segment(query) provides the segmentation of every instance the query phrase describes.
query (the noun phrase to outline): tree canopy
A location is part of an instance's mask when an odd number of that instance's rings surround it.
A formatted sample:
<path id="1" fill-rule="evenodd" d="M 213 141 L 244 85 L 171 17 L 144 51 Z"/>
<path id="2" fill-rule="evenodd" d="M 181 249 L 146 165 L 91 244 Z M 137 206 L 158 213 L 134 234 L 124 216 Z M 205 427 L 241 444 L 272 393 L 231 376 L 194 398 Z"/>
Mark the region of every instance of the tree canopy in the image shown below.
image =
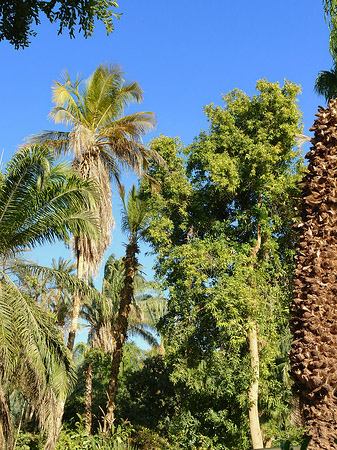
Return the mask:
<path id="1" fill-rule="evenodd" d="M 92 36 L 95 26 L 95 20 L 101 21 L 104 25 L 108 34 L 113 31 L 113 18 L 119 18 L 120 14 L 115 13 L 113 8 L 119 7 L 116 1 L 108 0 L 82 0 L 78 1 L 70 0 L 52 0 L 48 1 L 34 0 L 27 1 L 21 0 L 5 0 L 0 3 L 0 40 L 8 40 L 16 49 L 28 47 L 30 43 L 30 38 L 36 36 L 36 32 L 33 26 L 40 24 L 42 13 L 52 23 L 58 23 L 58 34 L 61 34 L 65 29 L 69 31 L 70 37 L 75 37 L 75 30 L 82 31 L 85 37 Z"/>

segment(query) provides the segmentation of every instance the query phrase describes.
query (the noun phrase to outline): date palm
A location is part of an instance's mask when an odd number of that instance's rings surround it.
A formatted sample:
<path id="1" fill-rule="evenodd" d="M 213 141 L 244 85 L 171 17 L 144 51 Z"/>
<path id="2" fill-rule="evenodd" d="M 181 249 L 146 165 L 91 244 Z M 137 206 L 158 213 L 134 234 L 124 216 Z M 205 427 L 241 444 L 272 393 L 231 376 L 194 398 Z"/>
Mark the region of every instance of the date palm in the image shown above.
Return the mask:
<path id="1" fill-rule="evenodd" d="M 119 370 L 123 354 L 123 347 L 126 340 L 132 301 L 134 297 L 135 289 L 134 283 L 137 272 L 138 262 L 137 255 L 139 252 L 139 240 L 142 232 L 147 224 L 148 216 L 148 212 L 145 204 L 138 196 L 134 185 L 129 193 L 127 203 L 125 199 L 125 193 L 123 188 L 120 189 L 120 194 L 123 204 L 122 229 L 128 233 L 128 242 L 124 259 L 124 271 L 123 284 L 120 295 L 119 310 L 112 328 L 112 347 L 113 349 L 111 370 L 108 394 L 107 410 L 104 419 L 103 431 L 106 433 L 110 430 L 114 422 L 115 400 Z"/>
<path id="2" fill-rule="evenodd" d="M 148 170 L 149 157 L 161 161 L 158 154 L 142 144 L 142 136 L 154 127 L 155 121 L 154 113 L 148 112 L 139 112 L 124 116 L 125 109 L 133 102 L 142 102 L 143 92 L 138 83 L 125 81 L 121 69 L 118 65 L 100 65 L 84 84 L 78 77 L 73 83 L 66 71 L 62 82 L 55 82 L 53 89 L 53 100 L 56 106 L 51 110 L 50 117 L 57 123 L 63 123 L 72 127 L 70 132 L 60 132 L 48 131 L 33 137 L 33 141 L 48 143 L 58 154 L 72 151 L 74 158 L 74 166 L 83 179 L 95 179 L 101 187 L 100 201 L 96 211 L 101 227 L 100 239 L 92 239 L 83 235 L 75 236 L 74 243 L 79 278 L 87 278 L 89 273 L 97 273 L 101 264 L 104 252 L 110 244 L 111 227 L 114 223 L 111 200 L 111 182 L 113 178 L 118 184 L 122 169 L 131 169 L 141 175 Z M 71 351 L 73 347 L 80 308 L 80 298 L 78 294 L 74 299 L 72 323 L 69 335 L 68 346 Z"/>
<path id="3" fill-rule="evenodd" d="M 87 357 L 84 365 L 85 369 L 85 407 L 86 429 L 89 434 L 91 431 L 91 406 L 93 366 L 91 356 L 90 358 L 91 349 L 101 349 L 106 353 L 112 355 L 114 349 L 112 331 L 119 309 L 121 291 L 124 283 L 124 265 L 123 258 L 116 259 L 115 255 L 110 255 L 105 265 L 102 292 L 102 296 L 95 298 L 88 297 L 84 300 L 84 304 L 80 315 L 87 321 L 90 327 L 86 352 Z M 145 315 L 136 298 L 133 298 L 128 323 L 128 333 L 132 335 L 140 335 L 145 341 L 151 345 L 158 345 L 151 332 L 146 329 Z M 148 284 L 138 268 L 136 275 L 135 273 L 134 286 L 135 292 L 146 288 Z"/>
<path id="4" fill-rule="evenodd" d="M 66 396 L 67 391 L 74 377 L 74 371 L 69 354 L 65 346 L 62 335 L 55 325 L 52 317 L 40 307 L 36 300 L 20 290 L 19 277 L 25 264 L 19 257 L 21 252 L 58 239 L 67 241 L 73 233 L 97 235 L 96 221 L 90 210 L 90 205 L 94 205 L 93 184 L 88 181 L 84 181 L 64 164 L 55 165 L 55 157 L 47 148 L 34 146 L 30 148 L 25 148 L 14 156 L 0 175 L 0 378 L 0 450 L 12 448 L 13 434 L 9 403 L 9 389 L 15 389 L 21 392 L 28 400 L 40 419 L 40 423 L 48 433 L 48 440 L 45 448 L 53 448 L 55 441 L 55 404 Z M 44 269 L 32 266 L 33 273 L 40 273 Z"/>

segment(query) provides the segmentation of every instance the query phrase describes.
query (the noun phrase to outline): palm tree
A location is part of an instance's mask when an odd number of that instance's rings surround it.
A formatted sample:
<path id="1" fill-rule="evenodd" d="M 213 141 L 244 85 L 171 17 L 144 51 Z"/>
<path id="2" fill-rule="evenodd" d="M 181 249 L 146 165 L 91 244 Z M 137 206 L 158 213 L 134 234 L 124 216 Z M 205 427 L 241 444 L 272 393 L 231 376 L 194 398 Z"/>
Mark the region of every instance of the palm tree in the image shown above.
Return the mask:
<path id="1" fill-rule="evenodd" d="M 88 345 L 86 353 L 87 357 L 84 364 L 85 368 L 85 407 L 86 431 L 90 434 L 92 420 L 91 413 L 92 379 L 93 369 L 90 354 L 90 349 L 102 349 L 105 353 L 113 355 L 113 342 L 112 329 L 118 313 L 120 301 L 120 296 L 124 281 L 124 263 L 122 258 L 116 259 L 115 255 L 110 255 L 105 265 L 102 292 L 102 296 L 95 299 L 88 297 L 84 299 L 84 304 L 80 315 L 89 323 L 90 329 L 88 336 Z M 130 311 L 128 329 L 131 335 L 139 335 L 152 345 L 158 345 L 152 334 L 144 328 L 144 315 L 142 310 L 136 302 L 132 302 Z M 134 286 L 135 292 L 144 288 L 148 284 L 138 268 L 134 281 Z"/>
<path id="2" fill-rule="evenodd" d="M 300 235 L 295 276 L 295 285 L 291 326 L 294 337 L 290 354 L 293 376 L 307 432 L 312 438 L 309 448 L 318 448 L 324 450 L 336 448 L 334 440 L 337 436 L 337 350 L 336 280 L 337 254 L 336 240 L 337 218 L 336 183 L 337 136 L 335 131 L 337 118 L 337 99 L 329 101 L 328 108 L 319 107 L 318 117 L 310 130 L 315 132 L 310 152 L 306 156 L 309 161 L 308 170 L 301 184 L 303 191 L 301 202 L 301 211 L 302 221 L 299 225 Z"/>
<path id="3" fill-rule="evenodd" d="M 51 449 L 55 443 L 55 431 L 56 427 L 55 404 L 65 398 L 66 393 L 74 378 L 74 369 L 60 332 L 55 325 L 53 319 L 35 300 L 20 290 L 17 283 L 25 261 L 19 259 L 20 252 L 33 248 L 37 245 L 61 239 L 66 242 L 73 233 L 97 235 L 96 221 L 89 209 L 94 202 L 92 181 L 84 181 L 64 164 L 55 165 L 55 157 L 46 147 L 35 147 L 25 148 L 14 156 L 0 175 L 0 358 L 0 450 L 9 449 L 13 443 L 13 429 L 10 415 L 9 398 L 9 389 L 16 389 L 26 398 L 40 419 L 40 424 L 48 433 L 46 448 Z M 44 269 L 33 266 L 33 273 L 40 273 Z"/>
<path id="4" fill-rule="evenodd" d="M 330 99 L 337 98 L 337 65 L 336 61 L 330 71 L 320 71 L 315 82 L 314 89 L 317 94 L 325 97 L 325 99 L 328 103 Z"/>
<path id="5" fill-rule="evenodd" d="M 55 82 L 53 89 L 53 100 L 56 105 L 49 115 L 57 123 L 64 123 L 71 126 L 72 130 L 68 132 L 47 131 L 33 137 L 33 141 L 47 143 L 59 154 L 72 151 L 74 156 L 73 165 L 83 179 L 95 179 L 100 186 L 101 190 L 100 201 L 96 210 L 101 228 L 100 240 L 92 239 L 81 234 L 74 237 L 74 250 L 76 255 L 78 278 L 87 278 L 89 273 L 98 273 L 105 251 L 110 244 L 111 227 L 114 223 L 111 200 L 111 180 L 113 179 L 119 184 L 121 170 L 130 168 L 140 175 L 147 171 L 150 157 L 162 162 L 158 153 L 142 145 L 142 136 L 154 127 L 155 121 L 154 113 L 142 112 L 124 116 L 124 110 L 132 102 L 142 102 L 143 92 L 137 82 L 125 82 L 119 65 L 100 65 L 84 85 L 78 77 L 73 83 L 66 71 L 62 82 Z M 68 349 L 73 349 L 80 307 L 80 295 L 74 297 L 72 321 L 68 341 Z"/>
<path id="6" fill-rule="evenodd" d="M 122 229 L 128 232 L 128 237 L 129 241 L 126 247 L 126 254 L 124 258 L 124 270 L 123 285 L 120 295 L 119 311 L 112 328 L 112 344 L 113 348 L 111 372 L 108 393 L 107 410 L 104 419 L 103 431 L 106 433 L 110 430 L 114 422 L 115 400 L 119 370 L 123 354 L 123 346 L 127 336 L 128 324 L 128 320 L 135 291 L 134 285 L 138 264 L 137 254 L 139 253 L 139 248 L 138 243 L 141 231 L 145 228 L 148 217 L 148 212 L 145 204 L 138 196 L 134 185 L 128 196 L 128 200 L 126 205 L 124 188 L 120 188 L 120 194 L 123 204 Z"/>

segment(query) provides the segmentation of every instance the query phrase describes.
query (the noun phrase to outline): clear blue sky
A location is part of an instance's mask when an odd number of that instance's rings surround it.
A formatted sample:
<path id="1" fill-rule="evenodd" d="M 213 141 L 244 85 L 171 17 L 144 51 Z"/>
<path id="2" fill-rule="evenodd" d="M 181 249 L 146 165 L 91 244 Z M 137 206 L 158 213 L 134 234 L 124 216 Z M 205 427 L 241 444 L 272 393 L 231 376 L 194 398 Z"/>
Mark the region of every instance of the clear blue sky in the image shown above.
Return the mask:
<path id="1" fill-rule="evenodd" d="M 300 107 L 303 112 L 304 132 L 308 136 L 318 105 L 325 103 L 312 92 L 318 71 L 331 68 L 328 27 L 325 23 L 321 0 L 286 0 L 275 2 L 268 0 L 253 1 L 199 0 L 142 0 L 119 0 L 119 12 L 123 13 L 121 20 L 115 20 L 115 32 L 107 37 L 103 24 L 97 24 L 94 37 L 88 39 L 78 36 L 71 40 L 67 34 L 57 36 L 57 26 L 44 22 L 36 28 L 37 34 L 29 48 L 18 51 L 4 41 L 0 42 L 0 78 L 1 94 L 0 123 L 0 149 L 3 153 L 3 164 L 7 161 L 24 138 L 43 129 L 57 129 L 47 118 L 51 106 L 51 85 L 66 67 L 73 78 L 79 73 L 86 79 L 101 62 L 117 62 L 123 67 L 128 79 L 138 80 L 144 91 L 144 102 L 132 110 L 153 111 L 157 116 L 157 129 L 145 138 L 146 142 L 162 133 L 169 136 L 179 136 L 187 146 L 207 124 L 202 107 L 212 102 L 221 105 L 221 95 L 237 87 L 251 95 L 254 93 L 256 80 L 266 77 L 269 81 L 282 83 L 284 78 L 302 85 Z M 116 194 L 113 199 L 117 227 L 113 233 L 113 243 L 106 255 L 113 253 L 121 257 L 125 251 L 122 243 L 125 239 L 119 231 L 120 202 Z M 36 253 L 39 263 L 49 265 L 52 257 L 70 256 L 60 244 Z M 151 258 L 141 259 L 151 279 Z M 132 176 L 125 179 L 128 186 L 133 180 Z"/>

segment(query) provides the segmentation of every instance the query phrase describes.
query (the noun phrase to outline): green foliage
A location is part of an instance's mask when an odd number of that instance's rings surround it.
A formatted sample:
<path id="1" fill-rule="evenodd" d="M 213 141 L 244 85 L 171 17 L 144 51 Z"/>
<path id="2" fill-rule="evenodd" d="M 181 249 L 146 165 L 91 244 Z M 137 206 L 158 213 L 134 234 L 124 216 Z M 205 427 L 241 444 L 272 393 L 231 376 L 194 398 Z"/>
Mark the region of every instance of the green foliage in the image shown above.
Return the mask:
<path id="1" fill-rule="evenodd" d="M 336 0 L 323 0 L 323 7 L 325 18 L 328 23 L 330 32 L 329 43 L 329 49 L 334 61 L 336 61 L 337 51 L 337 4 Z"/>
<path id="2" fill-rule="evenodd" d="M 80 416 L 78 416 L 78 420 L 75 424 L 75 429 L 67 429 L 62 431 L 55 450 L 137 450 L 134 446 L 131 445 L 131 428 L 129 424 L 125 423 L 116 427 L 108 436 L 98 433 L 97 435 L 91 436 L 86 432 L 84 423 Z"/>
<path id="3" fill-rule="evenodd" d="M 2 400 L 11 389 L 18 391 L 27 399 L 33 412 L 39 417 L 41 427 L 52 435 L 56 420 L 56 404 L 65 398 L 68 390 L 75 378 L 74 368 L 60 330 L 56 327 L 54 317 L 39 305 L 35 296 L 23 285 L 21 275 L 25 274 L 34 286 L 40 278 L 41 273 L 58 275 L 53 279 L 65 277 L 62 273 L 34 265 L 22 260 L 18 256 L 20 252 L 47 242 L 53 242 L 57 239 L 68 240 L 72 233 L 95 234 L 97 229 L 95 220 L 89 209 L 94 203 L 95 195 L 95 186 L 90 182 L 84 182 L 65 164 L 55 164 L 55 156 L 45 147 L 34 146 L 25 148 L 14 155 L 0 176 L 0 350 L 1 358 L 0 373 L 1 387 L 4 391 Z M 6 401 L 1 404 L 2 409 Z"/>
<path id="4" fill-rule="evenodd" d="M 169 444 L 155 432 L 145 427 L 138 426 L 134 429 L 132 440 L 133 443 L 137 448 L 147 450 L 163 450 L 169 448 Z"/>
<path id="5" fill-rule="evenodd" d="M 315 82 L 314 89 L 317 94 L 323 96 L 327 102 L 332 99 L 337 97 L 337 66 L 335 62 L 334 65 L 330 71 L 320 71 Z"/>
<path id="6" fill-rule="evenodd" d="M 24 48 L 30 45 L 30 37 L 37 36 L 31 24 L 40 25 L 40 17 L 43 13 L 51 23 L 58 23 L 58 35 L 65 29 L 69 30 L 70 37 L 74 37 L 77 28 L 84 33 L 84 37 L 88 37 L 93 35 L 96 19 L 103 23 L 108 34 L 113 31 L 113 19 L 121 16 L 115 13 L 113 8 L 119 7 L 117 2 L 109 0 L 72 1 L 68 0 L 49 1 L 31 0 L 28 2 L 23 2 L 6 0 L 1 2 L 0 7 L 0 41 L 6 39 L 17 49 L 21 47 Z"/>
<path id="7" fill-rule="evenodd" d="M 110 435 L 106 437 L 100 434 L 89 436 L 85 431 L 84 423 L 80 417 L 73 428 L 62 429 L 59 440 L 55 450 L 131 450 L 146 449 L 151 450 L 151 447 L 135 446 L 134 441 L 139 441 L 140 444 L 146 445 L 152 442 L 160 442 L 161 440 L 158 436 L 151 441 L 150 432 L 139 430 L 135 439 L 131 437 L 132 428 L 126 423 L 117 426 Z M 37 434 L 20 432 L 16 442 L 16 450 L 42 450 L 44 449 L 42 436 L 38 436 Z M 156 449 L 160 447 L 153 447 Z"/>
<path id="8" fill-rule="evenodd" d="M 67 399 L 63 418 L 68 428 L 71 428 L 73 419 L 78 414 L 84 414 L 85 396 L 85 377 L 84 368 L 89 361 L 93 363 L 92 398 L 93 430 L 96 432 L 99 428 L 102 415 L 102 411 L 105 411 L 108 387 L 110 377 L 111 365 L 111 356 L 98 349 L 92 349 L 86 358 L 78 368 L 78 380 L 73 390 Z M 134 343 L 128 343 L 124 345 L 123 357 L 119 377 L 119 385 L 117 393 L 117 409 L 116 414 L 118 419 L 129 417 L 126 415 L 121 415 L 120 410 L 123 406 L 123 401 L 121 399 L 128 395 L 125 386 L 125 380 L 126 374 L 139 369 L 142 365 L 143 351 L 138 348 Z"/>
<path id="9" fill-rule="evenodd" d="M 191 146 L 184 150 L 185 158 L 178 140 L 165 137 L 155 139 L 151 145 L 166 159 L 168 170 L 153 166 L 151 176 L 161 184 L 161 190 L 153 195 L 146 179 L 142 184 L 141 192 L 151 208 L 151 216 L 146 237 L 157 253 L 157 275 L 169 293 L 168 312 L 161 322 L 161 331 L 167 341 L 167 362 L 172 369 L 168 377 L 175 387 L 183 386 L 184 395 L 181 399 L 179 411 L 171 416 L 172 435 L 179 436 L 181 448 L 192 448 L 204 439 L 206 448 L 245 448 L 249 442 L 247 413 L 248 409 L 248 392 L 252 378 L 247 336 L 253 322 L 258 327 L 260 367 L 259 409 L 265 437 L 282 436 L 288 425 L 291 391 L 282 378 L 277 379 L 280 342 L 284 339 L 292 290 L 292 275 L 295 238 L 292 226 L 296 219 L 294 198 L 298 192 L 297 184 L 302 175 L 304 167 L 293 136 L 301 130 L 301 115 L 296 103 L 299 87 L 287 81 L 282 85 L 261 80 L 257 83 L 258 94 L 250 97 L 237 89 L 223 97 L 226 106 L 206 106 L 205 112 L 209 122 L 209 130 L 199 135 Z M 257 248 L 257 255 L 252 253 Z"/>
<path id="10" fill-rule="evenodd" d="M 303 441 L 300 447 L 300 450 L 306 450 L 311 440 L 311 436 L 307 436 Z M 293 450 L 293 448 L 291 442 L 289 441 L 283 442 L 282 440 L 281 445 L 281 449 L 284 450 Z"/>

